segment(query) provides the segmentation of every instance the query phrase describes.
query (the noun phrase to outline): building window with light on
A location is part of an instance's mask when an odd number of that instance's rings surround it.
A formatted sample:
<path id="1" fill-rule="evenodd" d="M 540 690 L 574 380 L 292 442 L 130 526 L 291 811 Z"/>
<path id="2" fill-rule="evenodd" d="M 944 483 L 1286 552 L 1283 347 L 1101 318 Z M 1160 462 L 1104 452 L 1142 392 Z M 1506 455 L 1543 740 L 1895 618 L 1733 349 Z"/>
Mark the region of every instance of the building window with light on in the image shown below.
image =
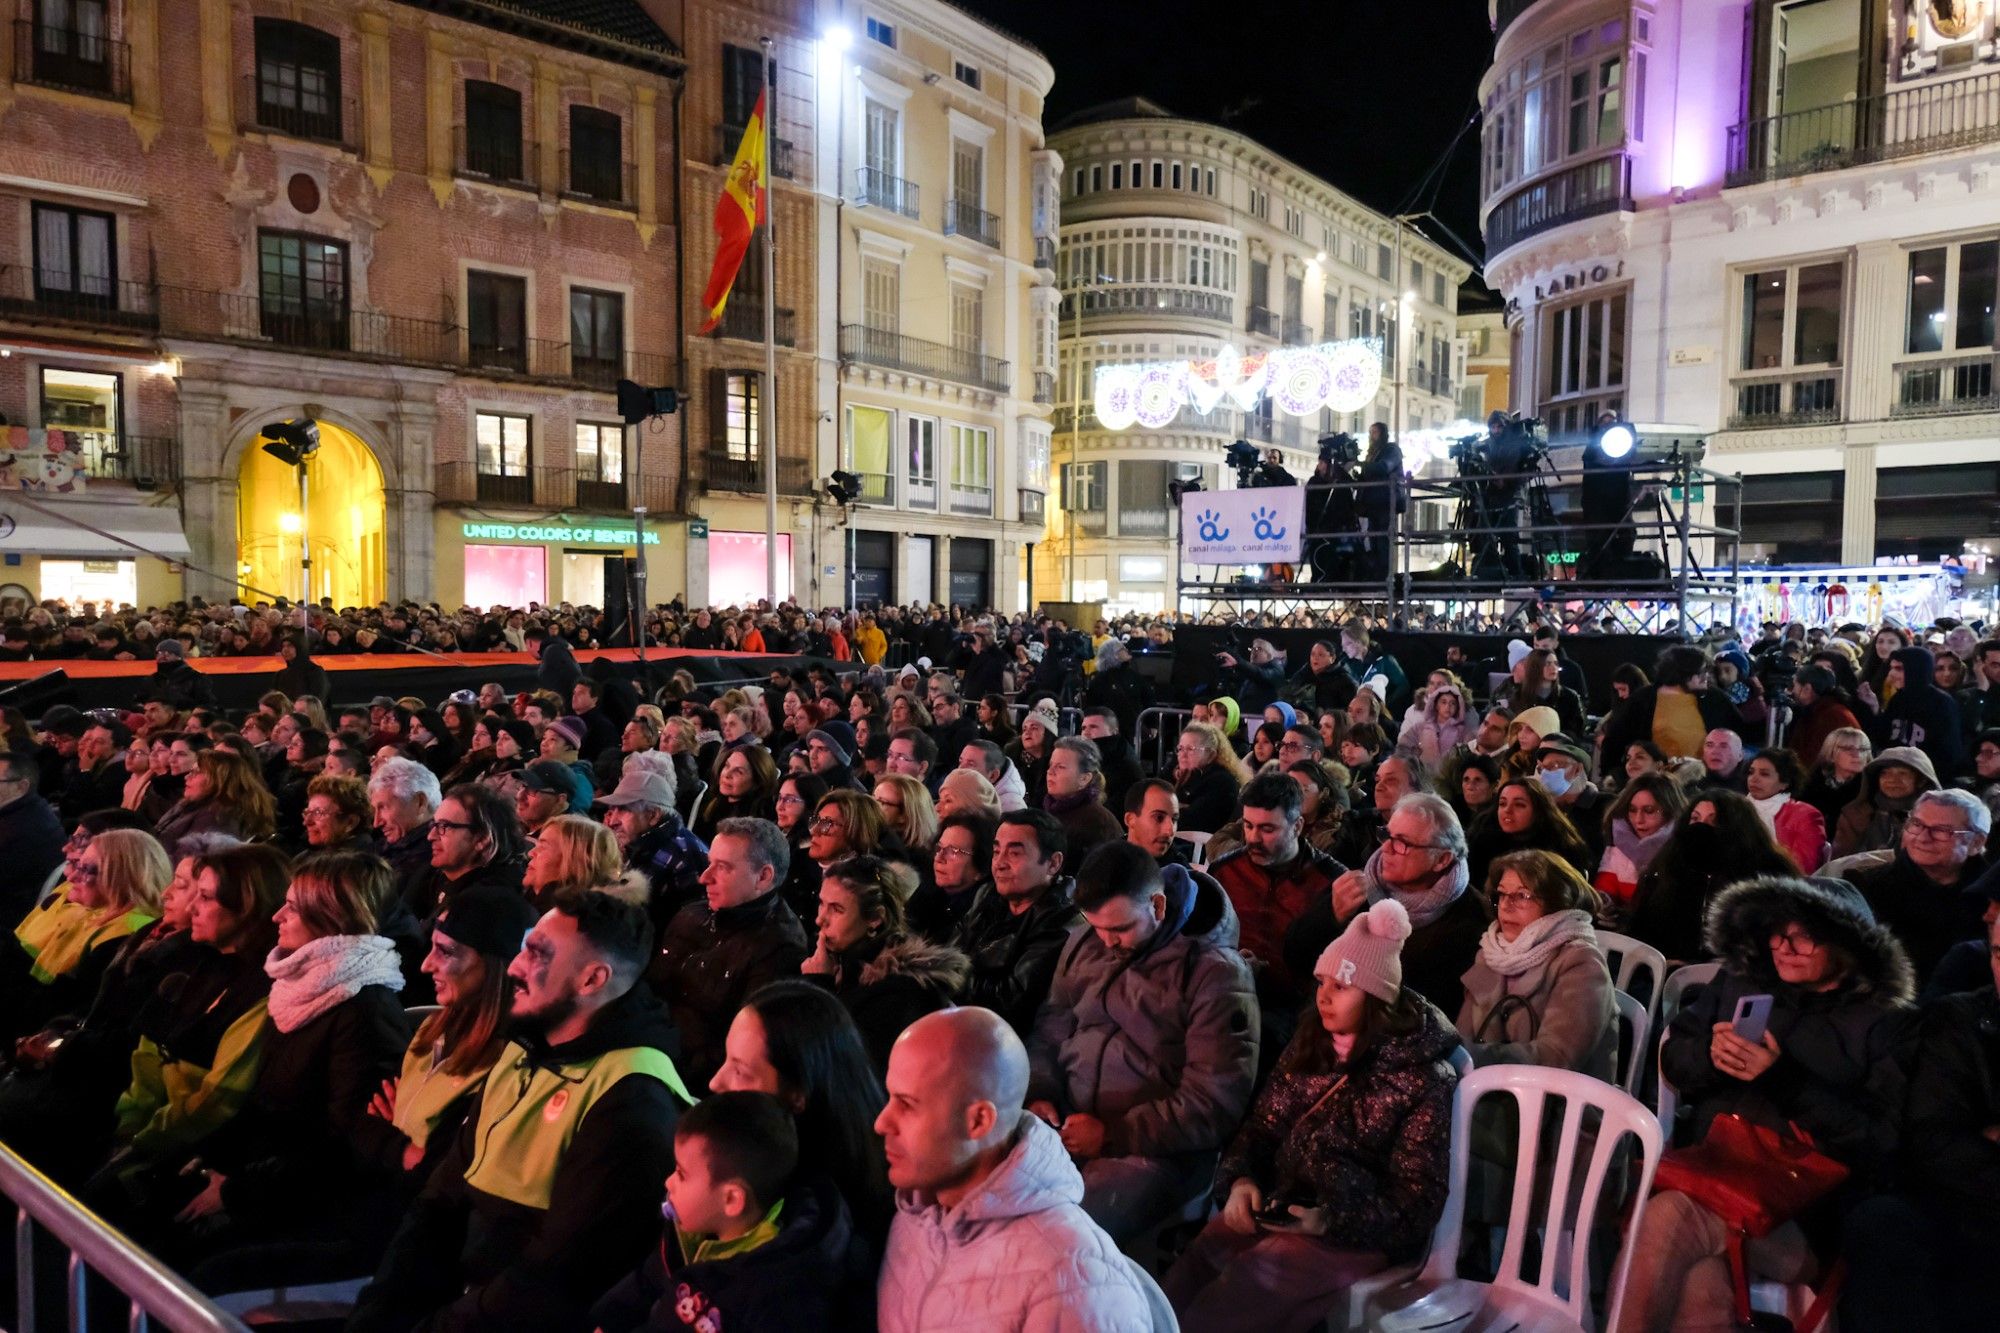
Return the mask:
<path id="1" fill-rule="evenodd" d="M 1590 434 L 1603 414 L 1624 415 L 1629 296 L 1623 290 L 1544 311 L 1541 317 L 1542 369 L 1539 411 L 1551 439 L 1577 439 Z"/>
<path id="2" fill-rule="evenodd" d="M 1730 424 L 1740 426 L 1793 424 L 1839 420 L 1841 396 L 1841 334 L 1844 318 L 1845 265 L 1837 259 L 1756 271 L 1742 274 L 1739 345 L 1731 387 L 1735 400 Z"/>
<path id="3" fill-rule="evenodd" d="M 1911 250 L 1907 259 L 1904 352 L 1896 367 L 1897 389 L 1894 410 L 1897 415 L 1992 409 L 2000 403 L 1994 382 L 1996 331 L 1995 308 L 2000 302 L 2000 239 L 1986 237 Z"/>

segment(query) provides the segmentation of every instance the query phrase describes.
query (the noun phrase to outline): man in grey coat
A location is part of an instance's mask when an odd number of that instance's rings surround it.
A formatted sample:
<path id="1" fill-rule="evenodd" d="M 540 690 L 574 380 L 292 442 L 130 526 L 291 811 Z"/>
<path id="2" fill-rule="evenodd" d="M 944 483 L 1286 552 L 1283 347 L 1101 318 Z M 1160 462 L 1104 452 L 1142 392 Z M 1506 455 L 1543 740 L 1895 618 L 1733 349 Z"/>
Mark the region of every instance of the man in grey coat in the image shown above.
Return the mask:
<path id="1" fill-rule="evenodd" d="M 1056 1128 L 1085 1180 L 1084 1210 L 1121 1244 L 1150 1233 L 1208 1190 L 1217 1158 L 1245 1115 L 1258 1067 L 1259 1013 L 1252 974 L 1237 949 L 1238 927 L 1228 896 L 1214 880 L 1178 865 L 1159 866 L 1145 850 L 1123 841 L 1103 846 L 1086 859 L 1076 879 L 1076 903 L 1089 925 L 1068 940 L 1030 1038 L 1029 1110 Z"/>

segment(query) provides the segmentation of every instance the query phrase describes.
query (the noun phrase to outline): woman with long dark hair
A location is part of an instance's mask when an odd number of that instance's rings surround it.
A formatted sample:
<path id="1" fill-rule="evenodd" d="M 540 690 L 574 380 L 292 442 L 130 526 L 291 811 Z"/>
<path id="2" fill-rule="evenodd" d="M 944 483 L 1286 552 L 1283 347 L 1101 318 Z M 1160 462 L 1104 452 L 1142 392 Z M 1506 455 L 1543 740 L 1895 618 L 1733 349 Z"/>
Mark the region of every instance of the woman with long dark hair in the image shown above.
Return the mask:
<path id="1" fill-rule="evenodd" d="M 1659 949 L 1672 962 L 1695 962 L 1706 958 L 1702 941 L 1703 921 L 1711 899 L 1726 886 L 1754 876 L 1785 876 L 1799 873 L 1790 856 L 1784 852 L 1747 798 L 1730 791 L 1701 790 L 1639 881 L 1627 918 L 1627 932 Z"/>
<path id="2" fill-rule="evenodd" d="M 881 1078 L 871 1064 L 860 1033 L 847 1008 L 832 993 L 808 981 L 790 980 L 771 983 L 752 995 L 732 1020 L 725 1042 L 725 1061 L 709 1083 L 710 1091 L 760 1091 L 775 1096 L 790 1109 L 797 1123 L 804 1167 L 830 1178 L 847 1203 L 857 1228 L 879 1254 L 895 1212 L 881 1145 L 872 1127 L 887 1098 Z"/>
<path id="3" fill-rule="evenodd" d="M 762 744 L 750 743 L 728 747 L 721 753 L 715 788 L 706 794 L 691 826 L 694 833 L 705 844 L 713 838 L 716 826 L 724 819 L 742 817 L 773 819 L 778 788 L 778 773 L 770 752 Z"/>
<path id="4" fill-rule="evenodd" d="M 1474 883 L 1483 883 L 1494 860 L 1512 851 L 1539 850 L 1560 856 L 1581 874 L 1593 872 L 1594 866 L 1586 842 L 1541 783 L 1527 779 L 1509 779 L 1500 785 L 1493 810 L 1480 818 L 1469 832 L 1468 867 Z"/>
<path id="5" fill-rule="evenodd" d="M 1606 845 L 1592 883 L 1618 913 L 1630 909 L 1641 880 L 1686 813 L 1686 799 L 1681 785 L 1663 772 L 1649 772 L 1629 780 L 1605 813 L 1604 828 Z"/>
<path id="6" fill-rule="evenodd" d="M 178 857 L 181 838 L 195 832 L 221 832 L 250 842 L 270 837 L 275 830 L 276 802 L 253 761 L 233 752 L 208 748 L 197 754 L 194 770 L 186 774 L 182 798 L 160 820 L 157 832 L 170 857 Z"/>

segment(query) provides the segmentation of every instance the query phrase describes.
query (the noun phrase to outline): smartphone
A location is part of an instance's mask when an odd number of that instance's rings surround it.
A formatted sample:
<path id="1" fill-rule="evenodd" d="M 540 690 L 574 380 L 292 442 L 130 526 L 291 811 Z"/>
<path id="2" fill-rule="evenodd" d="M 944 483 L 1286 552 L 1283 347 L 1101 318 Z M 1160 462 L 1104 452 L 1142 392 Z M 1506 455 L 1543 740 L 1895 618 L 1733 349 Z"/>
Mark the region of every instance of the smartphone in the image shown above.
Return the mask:
<path id="1" fill-rule="evenodd" d="M 1253 1219 L 1259 1227 L 1280 1229 L 1298 1226 L 1299 1220 L 1290 1210 L 1295 1201 L 1278 1197 L 1267 1202 L 1264 1207 L 1253 1212 Z"/>
<path id="2" fill-rule="evenodd" d="M 1773 998 L 1770 994 L 1744 995 L 1738 1000 L 1731 1022 L 1732 1029 L 1739 1038 L 1754 1044 L 1761 1044 L 1767 1029 Z"/>

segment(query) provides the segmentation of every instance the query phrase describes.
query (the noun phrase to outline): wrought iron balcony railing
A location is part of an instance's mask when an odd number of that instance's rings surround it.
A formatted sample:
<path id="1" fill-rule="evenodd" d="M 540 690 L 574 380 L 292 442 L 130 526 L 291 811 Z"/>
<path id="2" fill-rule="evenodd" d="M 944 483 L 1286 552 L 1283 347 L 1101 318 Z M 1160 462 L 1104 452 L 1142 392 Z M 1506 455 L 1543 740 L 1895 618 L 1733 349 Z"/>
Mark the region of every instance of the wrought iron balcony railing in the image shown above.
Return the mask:
<path id="1" fill-rule="evenodd" d="M 843 325 L 840 329 L 840 358 L 845 362 L 866 364 L 878 367 L 974 385 L 1005 394 L 1011 386 L 1011 368 L 1007 361 L 863 325 Z"/>
<path id="2" fill-rule="evenodd" d="M 120 101 L 130 101 L 129 45 L 103 35 L 50 25 L 31 19 L 14 21 L 15 82 Z"/>

